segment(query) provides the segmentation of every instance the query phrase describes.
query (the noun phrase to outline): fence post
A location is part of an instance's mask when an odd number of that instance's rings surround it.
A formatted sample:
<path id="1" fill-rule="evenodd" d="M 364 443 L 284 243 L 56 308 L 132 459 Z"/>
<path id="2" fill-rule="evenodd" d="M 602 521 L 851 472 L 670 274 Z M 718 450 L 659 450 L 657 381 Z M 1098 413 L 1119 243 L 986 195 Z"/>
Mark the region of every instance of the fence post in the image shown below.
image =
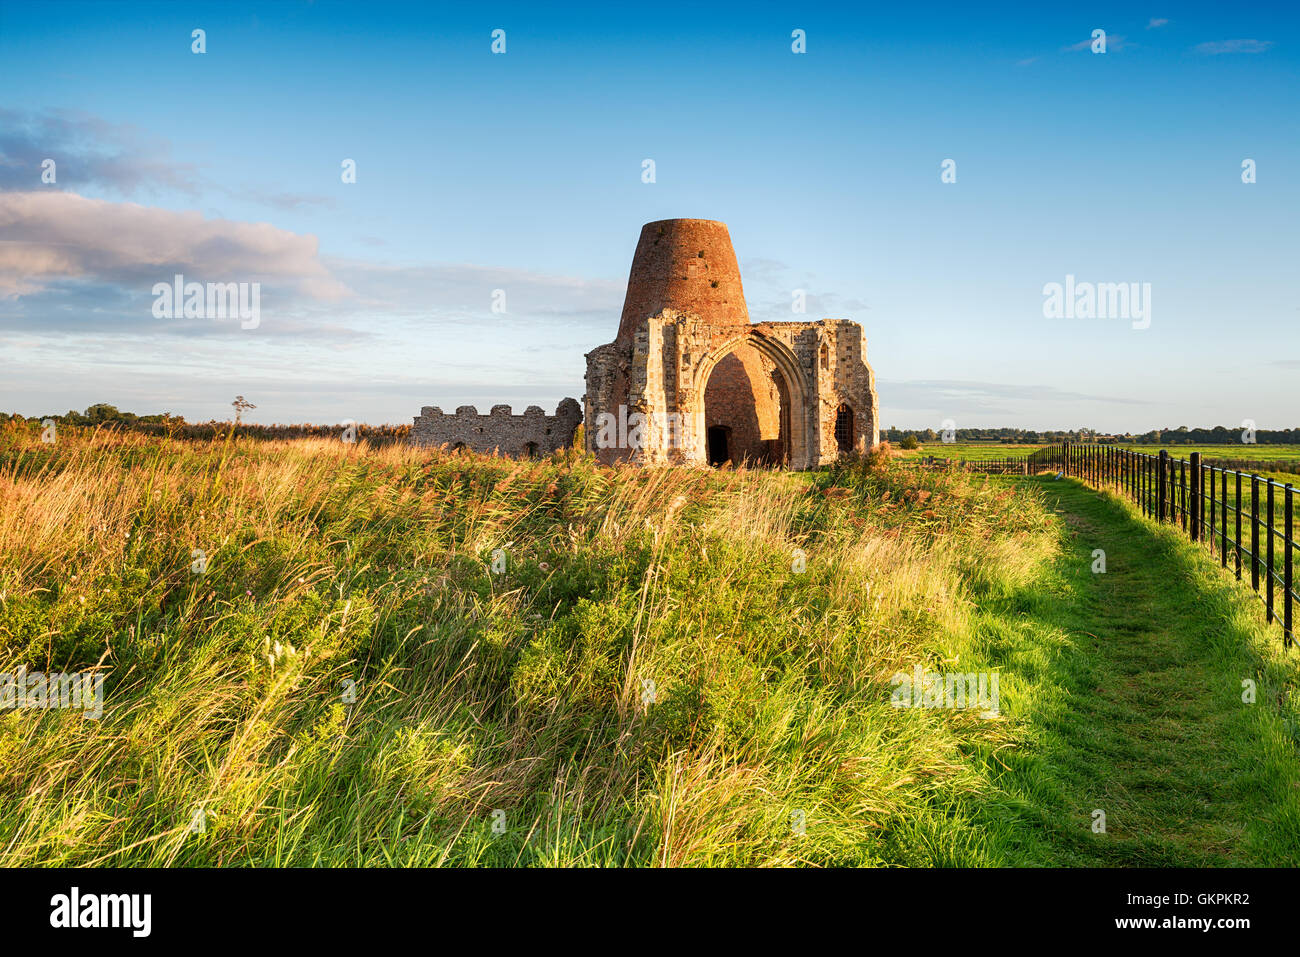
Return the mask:
<path id="1" fill-rule="evenodd" d="M 1200 504 L 1200 497 L 1203 493 L 1201 487 L 1202 479 L 1200 457 L 1200 452 L 1192 452 L 1190 456 L 1190 479 L 1191 483 L 1189 491 L 1191 521 L 1190 526 L 1190 537 L 1192 541 L 1200 541 L 1200 521 L 1201 517 Z"/>
<path id="2" fill-rule="evenodd" d="M 1146 471 L 1148 462 L 1139 454 L 1135 454 L 1134 461 L 1135 482 L 1134 487 L 1134 501 L 1140 511 L 1145 515 L 1149 514 L 1147 507 L 1146 494 L 1145 490 L 1150 479 Z"/>
<path id="3" fill-rule="evenodd" d="M 1225 468 L 1222 472 L 1221 491 L 1220 547 L 1221 567 L 1227 569 L 1228 539 L 1227 527 L 1228 523 L 1228 508 L 1227 504 L 1228 492 L 1228 472 Z"/>
<path id="4" fill-rule="evenodd" d="M 1259 540 L 1258 532 L 1259 528 L 1258 489 L 1259 475 L 1252 475 L 1251 480 L 1251 535 L 1252 587 L 1255 592 L 1259 591 Z"/>
<path id="5" fill-rule="evenodd" d="M 1138 454 L 1135 458 L 1136 485 L 1135 490 L 1135 501 L 1143 515 L 1150 515 L 1148 496 L 1149 487 L 1152 480 L 1148 472 L 1148 462 Z"/>
<path id="6" fill-rule="evenodd" d="M 1212 468 L 1201 463 L 1198 478 L 1198 498 L 1199 532 L 1200 540 L 1204 541 L 1207 525 L 1206 521 L 1207 499 L 1206 488 L 1207 476 L 1212 487 L 1213 480 Z M 1209 538 L 1212 546 L 1213 530 L 1211 526 Z"/>
<path id="7" fill-rule="evenodd" d="M 1168 450 L 1161 449 L 1160 454 L 1157 481 L 1157 519 L 1162 522 L 1165 520 L 1165 505 L 1167 478 L 1166 474 L 1167 470 L 1166 465 L 1168 458 Z"/>
<path id="8" fill-rule="evenodd" d="M 1243 507 L 1242 500 L 1242 473 L 1238 470 L 1235 474 L 1235 492 L 1236 506 L 1235 513 L 1236 577 L 1239 582 L 1242 577 L 1242 511 Z"/>
<path id="9" fill-rule="evenodd" d="M 1062 471 L 1066 476 L 1070 476 L 1070 445 L 1068 440 L 1063 440 L 1062 447 Z"/>
<path id="10" fill-rule="evenodd" d="M 1293 569 L 1293 486 L 1289 482 L 1284 489 L 1284 537 L 1283 541 L 1284 555 L 1284 624 L 1285 646 L 1289 648 L 1293 641 Z"/>
<path id="11" fill-rule="evenodd" d="M 1184 531 L 1188 531 L 1187 494 L 1188 491 L 1186 470 L 1187 466 L 1186 460 L 1178 460 L 1178 492 L 1180 500 L 1180 507 L 1182 527 Z"/>
<path id="12" fill-rule="evenodd" d="M 1206 470 L 1208 477 L 1208 514 L 1209 518 L 1208 525 L 1208 539 L 1207 544 L 1213 558 L 1215 548 L 1215 523 L 1217 502 L 1215 478 L 1213 466 L 1209 466 Z M 1204 491 L 1201 499 L 1204 501 Z"/>
<path id="13" fill-rule="evenodd" d="M 1275 483 L 1269 479 L 1267 489 L 1267 546 L 1266 550 L 1267 560 L 1266 574 L 1267 578 L 1267 597 L 1266 601 L 1267 619 L 1270 623 L 1274 621 L 1274 521 L 1274 491 Z"/>

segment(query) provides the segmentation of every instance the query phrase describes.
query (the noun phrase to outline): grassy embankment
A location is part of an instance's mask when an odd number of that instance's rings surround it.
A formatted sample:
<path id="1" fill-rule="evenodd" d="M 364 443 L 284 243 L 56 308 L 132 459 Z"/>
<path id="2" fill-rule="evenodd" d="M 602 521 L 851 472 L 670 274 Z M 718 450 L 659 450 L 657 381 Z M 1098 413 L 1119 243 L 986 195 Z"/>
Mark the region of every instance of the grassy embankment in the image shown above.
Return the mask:
<path id="1" fill-rule="evenodd" d="M 918 473 L 896 465 L 860 463 L 814 474 L 600 469 L 576 455 L 531 464 L 314 441 L 190 443 L 132 437 L 65 437 L 53 448 L 11 431 L 0 443 L 0 671 L 103 669 L 107 700 L 100 722 L 64 710 L 0 712 L 0 864 L 323 864 L 875 864 L 1300 863 L 1300 790 L 1294 665 L 1243 594 L 1189 544 L 1074 484 Z M 919 663 L 936 672 L 998 672 L 1000 716 L 962 710 L 890 707 L 890 676 Z M 1242 678 L 1258 681 L 1258 704 L 1240 702 Z M 1089 571 L 1096 547 L 1107 549 L 1108 574 Z M 1107 834 L 1092 833 L 1095 809 L 1107 812 Z M 494 549 L 505 552 L 505 573 L 492 572 Z M 356 703 L 342 701 L 346 680 L 355 681 Z"/>

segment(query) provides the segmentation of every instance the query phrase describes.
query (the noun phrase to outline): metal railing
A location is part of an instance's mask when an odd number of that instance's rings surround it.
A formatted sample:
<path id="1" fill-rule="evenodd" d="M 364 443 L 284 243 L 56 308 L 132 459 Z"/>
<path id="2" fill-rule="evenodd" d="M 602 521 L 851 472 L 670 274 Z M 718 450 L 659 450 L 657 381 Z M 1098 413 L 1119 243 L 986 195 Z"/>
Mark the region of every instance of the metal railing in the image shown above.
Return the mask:
<path id="1" fill-rule="evenodd" d="M 981 459 L 941 458 L 934 456 L 924 456 L 910 461 L 923 468 L 940 469 L 955 469 L 978 473 L 995 474 L 1016 474 L 1023 475 L 1030 474 L 1030 460 L 1028 456 Z"/>
<path id="2" fill-rule="evenodd" d="M 1200 452 L 1191 452 L 1189 459 L 1175 459 L 1165 449 L 1154 455 L 1110 446 L 1080 445 L 1067 442 L 1042 448 L 1028 456 L 1032 471 L 1054 468 L 1097 488 L 1108 488 L 1136 503 L 1145 516 L 1179 526 L 1192 540 L 1204 544 L 1226 569 L 1231 561 L 1238 581 L 1248 573 L 1253 590 L 1265 606 L 1267 622 L 1280 622 L 1287 648 L 1294 642 L 1294 608 L 1300 601 L 1294 575 L 1295 555 L 1300 549 L 1296 536 L 1293 486 L 1251 473 L 1228 469 L 1203 461 Z"/>

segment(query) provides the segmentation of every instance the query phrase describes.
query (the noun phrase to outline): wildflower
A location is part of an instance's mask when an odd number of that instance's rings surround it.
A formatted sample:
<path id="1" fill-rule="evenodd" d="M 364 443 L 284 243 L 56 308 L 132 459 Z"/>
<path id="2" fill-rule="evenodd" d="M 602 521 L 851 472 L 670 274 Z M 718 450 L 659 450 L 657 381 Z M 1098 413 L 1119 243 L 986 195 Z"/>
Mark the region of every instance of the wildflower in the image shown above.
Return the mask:
<path id="1" fill-rule="evenodd" d="M 538 564 L 540 569 L 545 572 L 550 570 L 550 565 L 546 562 L 542 562 Z"/>

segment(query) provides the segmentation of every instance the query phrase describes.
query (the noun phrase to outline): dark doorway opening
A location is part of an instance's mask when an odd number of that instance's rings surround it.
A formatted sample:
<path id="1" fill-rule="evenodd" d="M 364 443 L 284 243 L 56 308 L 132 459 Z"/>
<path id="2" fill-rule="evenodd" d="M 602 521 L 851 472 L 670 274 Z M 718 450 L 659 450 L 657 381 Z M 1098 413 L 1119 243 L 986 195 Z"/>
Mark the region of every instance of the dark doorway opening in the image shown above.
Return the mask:
<path id="1" fill-rule="evenodd" d="M 707 444 L 708 460 L 710 465 L 717 466 L 724 464 L 729 460 L 728 443 L 730 428 L 723 426 L 712 426 L 707 429 Z"/>
<path id="2" fill-rule="evenodd" d="M 852 450 L 854 445 L 853 440 L 854 431 L 853 410 L 845 404 L 841 404 L 837 409 L 834 433 L 839 452 L 848 452 Z"/>
<path id="3" fill-rule="evenodd" d="M 525 446 L 525 455 L 527 459 L 537 459 L 539 456 L 539 450 L 538 443 L 534 442 L 528 442 Z"/>

